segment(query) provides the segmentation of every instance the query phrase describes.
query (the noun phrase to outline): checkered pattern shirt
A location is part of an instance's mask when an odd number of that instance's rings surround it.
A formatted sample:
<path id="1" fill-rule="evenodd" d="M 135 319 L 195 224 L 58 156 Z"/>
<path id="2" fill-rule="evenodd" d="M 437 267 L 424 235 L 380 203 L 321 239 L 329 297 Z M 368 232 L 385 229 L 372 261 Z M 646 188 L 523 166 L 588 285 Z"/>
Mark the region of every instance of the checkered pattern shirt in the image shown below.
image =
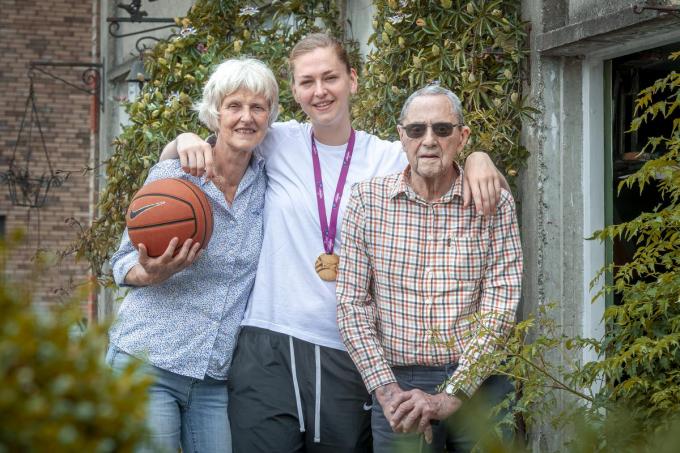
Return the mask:
<path id="1" fill-rule="evenodd" d="M 491 332 L 505 336 L 514 322 L 521 289 L 522 255 L 513 197 L 504 190 L 495 215 L 486 217 L 477 215 L 473 206 L 464 209 L 462 194 L 462 171 L 458 168 L 459 177 L 450 191 L 437 201 L 428 202 L 414 192 L 408 182 L 410 171 L 409 167 L 401 174 L 377 178 L 354 185 L 342 227 L 342 248 L 337 286 L 339 327 L 343 340 L 369 391 L 396 381 L 390 366 L 416 365 L 433 366 L 459 363 L 450 381 L 455 388 L 471 396 L 483 380 L 467 376 L 470 365 L 481 355 L 493 348 Z M 483 335 L 470 335 L 471 328 L 479 329 L 481 321 Z"/>

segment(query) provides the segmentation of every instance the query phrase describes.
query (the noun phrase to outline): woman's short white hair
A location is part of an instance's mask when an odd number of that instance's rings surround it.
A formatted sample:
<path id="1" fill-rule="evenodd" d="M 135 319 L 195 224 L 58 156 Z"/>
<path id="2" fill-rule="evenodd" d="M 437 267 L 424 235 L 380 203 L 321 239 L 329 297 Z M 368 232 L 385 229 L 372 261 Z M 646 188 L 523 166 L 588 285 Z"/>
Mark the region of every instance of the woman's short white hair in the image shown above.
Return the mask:
<path id="1" fill-rule="evenodd" d="M 279 100 L 278 87 L 275 76 L 266 64 L 259 60 L 252 58 L 227 59 L 215 68 L 204 88 L 201 101 L 195 107 L 200 121 L 206 125 L 213 133 L 219 129 L 219 112 L 222 101 L 227 96 L 241 89 L 247 89 L 254 93 L 263 95 L 269 104 L 269 126 L 275 121 L 278 115 L 278 104 Z"/>

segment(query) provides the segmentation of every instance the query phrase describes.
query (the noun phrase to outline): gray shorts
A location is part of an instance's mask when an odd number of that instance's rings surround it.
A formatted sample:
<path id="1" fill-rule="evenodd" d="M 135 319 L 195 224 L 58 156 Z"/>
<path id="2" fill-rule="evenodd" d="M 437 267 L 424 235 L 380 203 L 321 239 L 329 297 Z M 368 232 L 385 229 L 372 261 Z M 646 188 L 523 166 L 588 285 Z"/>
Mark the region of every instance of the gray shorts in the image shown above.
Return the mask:
<path id="1" fill-rule="evenodd" d="M 273 453 L 310 452 L 371 452 L 371 431 L 370 430 L 371 398 L 347 352 L 319 346 L 286 335 L 255 327 L 244 327 L 240 332 L 228 379 L 229 393 L 229 414 L 232 430 L 233 452 L 238 453 L 263 452 Z"/>

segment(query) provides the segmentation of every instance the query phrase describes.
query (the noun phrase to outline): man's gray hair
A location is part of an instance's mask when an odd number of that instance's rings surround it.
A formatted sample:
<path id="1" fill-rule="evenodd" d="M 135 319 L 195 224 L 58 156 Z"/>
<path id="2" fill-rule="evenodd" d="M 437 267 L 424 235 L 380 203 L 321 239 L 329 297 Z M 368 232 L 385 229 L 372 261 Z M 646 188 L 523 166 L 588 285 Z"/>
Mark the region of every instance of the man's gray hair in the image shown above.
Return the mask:
<path id="1" fill-rule="evenodd" d="M 438 85 L 428 85 L 414 92 L 408 97 L 403 106 L 398 120 L 399 124 L 402 124 L 407 114 L 408 109 L 413 100 L 418 97 L 423 96 L 443 95 L 447 97 L 451 104 L 453 114 L 457 116 L 459 124 L 464 124 L 464 115 L 461 102 L 457 95 L 451 91 Z"/>
<path id="2" fill-rule="evenodd" d="M 275 76 L 265 63 L 253 58 L 227 59 L 215 68 L 204 88 L 201 101 L 195 107 L 200 121 L 206 125 L 211 131 L 216 132 L 219 128 L 219 113 L 222 101 L 227 96 L 241 89 L 246 89 L 254 93 L 263 95 L 269 104 L 269 113 L 268 124 L 270 125 L 276 120 L 278 113 L 279 91 Z"/>

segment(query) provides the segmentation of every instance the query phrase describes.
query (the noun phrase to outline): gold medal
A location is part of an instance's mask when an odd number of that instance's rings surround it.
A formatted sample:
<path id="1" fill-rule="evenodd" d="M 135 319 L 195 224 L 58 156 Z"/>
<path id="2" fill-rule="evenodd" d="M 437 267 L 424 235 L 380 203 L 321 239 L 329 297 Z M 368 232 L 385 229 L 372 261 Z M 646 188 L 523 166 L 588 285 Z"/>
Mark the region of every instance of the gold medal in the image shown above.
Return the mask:
<path id="1" fill-rule="evenodd" d="M 315 263 L 315 269 L 320 278 L 325 281 L 335 281 L 337 278 L 338 266 L 339 262 L 339 258 L 336 254 L 332 254 L 322 253 L 317 259 Z"/>

